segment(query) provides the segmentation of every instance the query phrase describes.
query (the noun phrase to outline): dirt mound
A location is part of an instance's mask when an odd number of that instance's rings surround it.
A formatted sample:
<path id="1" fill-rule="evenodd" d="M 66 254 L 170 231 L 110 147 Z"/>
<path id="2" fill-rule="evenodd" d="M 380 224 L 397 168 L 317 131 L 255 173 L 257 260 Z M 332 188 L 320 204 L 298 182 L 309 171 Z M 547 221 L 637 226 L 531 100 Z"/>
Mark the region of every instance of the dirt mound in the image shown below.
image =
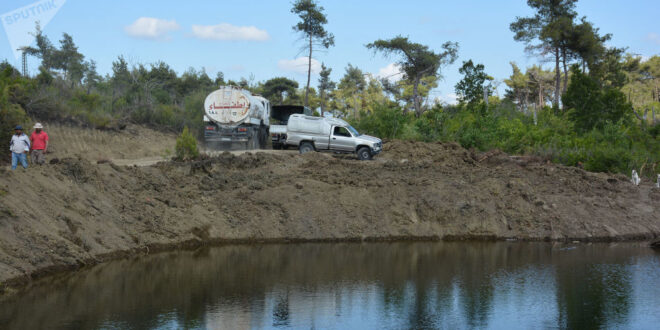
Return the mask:
<path id="1" fill-rule="evenodd" d="M 158 157 L 171 156 L 174 150 L 176 134 L 172 133 L 165 133 L 135 125 L 128 125 L 124 129 L 115 131 L 104 131 L 86 128 L 63 125 L 49 125 L 44 127 L 50 138 L 48 159 L 58 158 L 77 157 L 86 159 L 92 162 L 105 161 L 112 159 L 138 159 L 148 157 Z"/>
<path id="2" fill-rule="evenodd" d="M 432 162 L 445 165 L 449 162 L 455 165 L 459 165 L 465 163 L 472 164 L 474 161 L 474 155 L 456 143 L 444 143 L 440 142 L 430 143 L 422 143 L 411 141 L 399 141 L 395 140 L 384 144 L 381 158 L 389 160 L 401 161 Z"/>
<path id="3" fill-rule="evenodd" d="M 542 159 L 514 157 L 498 152 L 474 153 L 454 144 L 405 142 L 393 141 L 385 144 L 383 153 L 373 161 L 363 162 L 354 158 L 316 153 L 307 154 L 260 152 L 240 154 L 225 153 L 195 162 L 162 162 L 152 166 L 119 166 L 111 162 L 95 162 L 76 157 L 64 158 L 57 164 L 4 173 L 0 177 L 0 281 L 26 279 L 48 271 L 95 263 L 113 257 L 157 250 L 165 247 L 225 241 L 304 240 L 421 238 L 450 239 L 479 239 L 488 238 L 609 240 L 651 238 L 660 234 L 660 192 L 647 183 L 635 188 L 625 177 L 590 173 L 577 168 L 548 164 Z"/>

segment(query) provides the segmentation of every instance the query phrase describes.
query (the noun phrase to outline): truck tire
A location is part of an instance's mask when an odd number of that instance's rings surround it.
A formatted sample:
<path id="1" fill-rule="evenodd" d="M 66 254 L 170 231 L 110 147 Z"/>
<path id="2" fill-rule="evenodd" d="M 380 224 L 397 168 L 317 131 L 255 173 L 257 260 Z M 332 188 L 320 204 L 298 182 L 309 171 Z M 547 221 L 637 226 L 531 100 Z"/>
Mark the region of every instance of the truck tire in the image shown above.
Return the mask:
<path id="1" fill-rule="evenodd" d="M 248 132 L 248 137 L 246 145 L 246 150 L 251 150 L 258 149 L 259 142 L 258 139 L 258 133 L 256 130 L 252 129 Z"/>
<path id="2" fill-rule="evenodd" d="M 253 144 L 252 145 L 252 149 L 255 150 L 259 149 L 260 147 L 260 131 L 256 130 L 253 133 L 252 140 Z"/>
<path id="3" fill-rule="evenodd" d="M 299 147 L 299 151 L 301 155 L 302 154 L 313 151 L 315 150 L 313 144 L 309 142 L 302 142 Z"/>
<path id="4" fill-rule="evenodd" d="M 362 147 L 358 149 L 357 153 L 358 159 L 363 160 L 368 160 L 372 159 L 372 156 L 370 148 L 366 147 Z"/>
<path id="5" fill-rule="evenodd" d="M 267 145 L 267 140 L 269 136 L 268 132 L 268 128 L 264 125 L 260 125 L 259 132 L 259 148 L 262 149 L 266 149 Z"/>

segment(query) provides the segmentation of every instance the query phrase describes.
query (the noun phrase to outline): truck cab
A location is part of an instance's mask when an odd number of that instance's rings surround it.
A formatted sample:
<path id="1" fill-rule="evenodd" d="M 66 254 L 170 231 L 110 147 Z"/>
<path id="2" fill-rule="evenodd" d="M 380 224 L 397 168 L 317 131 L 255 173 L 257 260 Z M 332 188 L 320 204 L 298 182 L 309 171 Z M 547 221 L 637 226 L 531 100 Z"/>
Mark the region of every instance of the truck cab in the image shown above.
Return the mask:
<path id="1" fill-rule="evenodd" d="M 312 151 L 327 152 L 352 153 L 356 154 L 360 160 L 368 160 L 382 151 L 382 143 L 381 139 L 359 133 L 356 129 L 346 122 L 340 119 L 315 117 L 296 114 L 290 116 L 287 126 L 287 135 L 286 144 L 298 148 L 301 154 Z"/>

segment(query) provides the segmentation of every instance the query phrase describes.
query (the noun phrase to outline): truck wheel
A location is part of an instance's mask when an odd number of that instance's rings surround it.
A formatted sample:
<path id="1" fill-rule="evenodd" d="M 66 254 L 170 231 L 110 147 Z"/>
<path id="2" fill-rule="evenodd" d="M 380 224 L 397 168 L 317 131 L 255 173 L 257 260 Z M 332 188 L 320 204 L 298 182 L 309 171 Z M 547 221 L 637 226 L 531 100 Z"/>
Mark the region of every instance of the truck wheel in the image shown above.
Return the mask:
<path id="1" fill-rule="evenodd" d="M 253 138 L 253 142 L 252 149 L 255 150 L 260 149 L 260 135 L 258 131 L 254 133 Z"/>
<path id="2" fill-rule="evenodd" d="M 251 150 L 258 149 L 258 143 L 259 145 L 258 139 L 258 135 L 256 131 L 254 130 L 248 132 L 248 139 L 246 144 L 246 148 L 247 150 Z"/>
<path id="3" fill-rule="evenodd" d="M 300 144 L 299 149 L 300 154 L 303 154 L 309 152 L 314 151 L 314 149 L 313 145 L 309 142 L 304 142 Z"/>
<path id="4" fill-rule="evenodd" d="M 263 125 L 261 125 L 259 131 L 259 147 L 262 149 L 266 149 L 267 145 L 267 140 L 269 136 L 267 127 Z"/>
<path id="5" fill-rule="evenodd" d="M 372 159 L 372 157 L 371 150 L 367 147 L 362 147 L 357 151 L 357 155 L 360 160 L 368 160 Z"/>

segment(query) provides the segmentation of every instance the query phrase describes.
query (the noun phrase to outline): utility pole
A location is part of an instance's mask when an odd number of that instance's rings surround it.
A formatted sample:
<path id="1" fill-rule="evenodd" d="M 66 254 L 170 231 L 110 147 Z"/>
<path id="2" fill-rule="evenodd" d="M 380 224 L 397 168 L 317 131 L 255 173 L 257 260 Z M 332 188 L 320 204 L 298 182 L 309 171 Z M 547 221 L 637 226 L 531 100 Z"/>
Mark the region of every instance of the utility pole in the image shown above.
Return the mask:
<path id="1" fill-rule="evenodd" d="M 20 50 L 22 55 L 22 74 L 24 77 L 28 77 L 28 73 L 27 56 L 26 47 L 21 47 L 17 50 Z"/>
<path id="2" fill-rule="evenodd" d="M 28 75 L 27 58 L 27 55 L 24 51 L 22 54 L 22 75 L 25 77 L 29 76 Z"/>

